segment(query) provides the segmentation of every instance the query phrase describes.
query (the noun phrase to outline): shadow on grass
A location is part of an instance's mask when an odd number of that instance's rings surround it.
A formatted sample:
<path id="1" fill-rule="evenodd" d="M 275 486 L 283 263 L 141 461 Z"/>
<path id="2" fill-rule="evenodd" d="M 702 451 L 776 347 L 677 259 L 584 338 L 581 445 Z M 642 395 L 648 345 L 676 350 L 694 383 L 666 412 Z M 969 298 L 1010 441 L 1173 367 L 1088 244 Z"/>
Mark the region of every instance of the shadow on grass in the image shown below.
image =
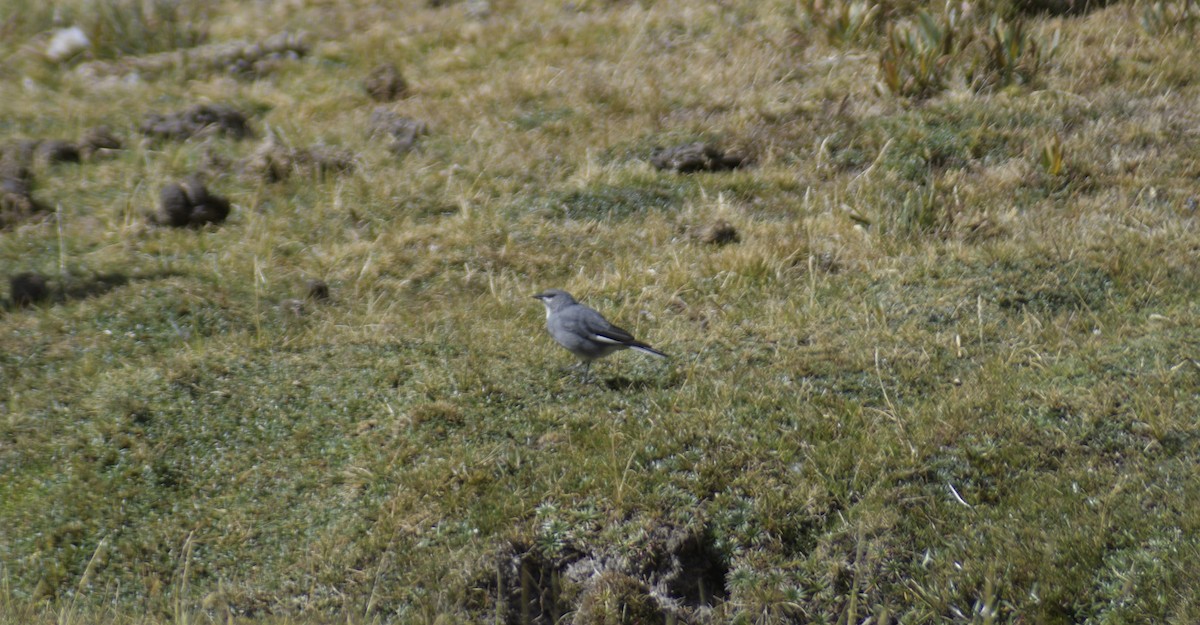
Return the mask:
<path id="1" fill-rule="evenodd" d="M 64 280 L 59 278 L 49 278 L 45 293 L 31 301 L 19 304 L 11 299 L 0 302 L 0 312 L 11 311 L 39 305 L 57 305 L 104 295 L 112 291 L 135 282 L 144 282 L 182 276 L 181 272 L 164 271 L 147 274 L 140 274 L 132 278 L 124 273 L 115 272 L 96 274 L 84 277 L 69 277 Z"/>
<path id="2" fill-rule="evenodd" d="M 670 379 L 652 378 L 643 378 L 633 379 L 619 375 L 596 381 L 608 390 L 617 391 L 642 391 L 652 389 L 662 389 L 677 385 L 675 381 Z"/>
<path id="3" fill-rule="evenodd" d="M 113 290 L 129 284 L 132 280 L 127 275 L 120 273 L 106 273 L 89 277 L 80 281 L 69 280 L 61 286 L 60 299 L 64 301 L 78 300 L 103 295 Z"/>

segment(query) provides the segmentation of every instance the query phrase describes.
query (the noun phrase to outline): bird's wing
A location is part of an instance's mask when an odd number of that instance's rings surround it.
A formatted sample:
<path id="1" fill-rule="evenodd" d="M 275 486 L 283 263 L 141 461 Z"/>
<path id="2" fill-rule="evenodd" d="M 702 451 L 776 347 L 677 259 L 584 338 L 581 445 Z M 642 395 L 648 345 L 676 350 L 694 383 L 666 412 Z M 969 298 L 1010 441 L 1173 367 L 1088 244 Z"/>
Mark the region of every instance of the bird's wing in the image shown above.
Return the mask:
<path id="1" fill-rule="evenodd" d="M 610 323 L 599 313 L 586 306 L 577 305 L 571 307 L 570 312 L 562 315 L 566 325 L 579 335 L 587 336 L 601 343 L 626 344 L 638 341 L 629 333 Z"/>
<path id="2" fill-rule="evenodd" d="M 627 331 L 606 320 L 602 315 L 594 310 L 582 305 L 578 305 L 574 314 L 570 315 L 571 321 L 571 330 L 578 334 L 585 335 L 597 342 L 625 346 L 665 358 L 665 354 L 638 340 Z"/>
<path id="3" fill-rule="evenodd" d="M 635 339 L 630 333 L 616 326 L 610 324 L 607 329 L 595 331 L 592 335 L 595 340 L 609 343 L 627 345 L 640 345 L 640 342 Z"/>
<path id="4" fill-rule="evenodd" d="M 588 332 L 592 339 L 598 342 L 624 346 L 662 357 L 667 357 L 664 353 L 637 339 L 629 332 L 609 322 L 598 313 L 590 309 L 585 309 L 590 313 L 582 317 L 586 325 L 584 329 Z"/>

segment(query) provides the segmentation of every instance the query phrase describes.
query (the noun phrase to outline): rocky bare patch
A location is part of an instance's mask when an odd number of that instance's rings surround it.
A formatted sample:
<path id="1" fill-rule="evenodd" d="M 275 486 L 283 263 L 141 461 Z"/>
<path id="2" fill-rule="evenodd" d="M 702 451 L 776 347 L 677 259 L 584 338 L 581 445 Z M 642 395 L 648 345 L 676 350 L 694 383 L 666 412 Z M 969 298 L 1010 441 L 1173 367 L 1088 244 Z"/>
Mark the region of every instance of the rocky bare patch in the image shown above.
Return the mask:
<path id="1" fill-rule="evenodd" d="M 624 549 L 602 548 L 585 545 L 566 545 L 554 555 L 544 553 L 533 545 L 521 542 L 513 543 L 500 552 L 496 569 L 481 576 L 474 590 L 481 591 L 478 607 L 501 618 L 505 624 L 538 625 L 568 622 L 578 625 L 621 623 L 709 622 L 713 607 L 727 598 L 726 579 L 730 570 L 727 559 L 717 551 L 709 532 L 658 524 L 647 532 L 638 532 L 639 537 Z"/>

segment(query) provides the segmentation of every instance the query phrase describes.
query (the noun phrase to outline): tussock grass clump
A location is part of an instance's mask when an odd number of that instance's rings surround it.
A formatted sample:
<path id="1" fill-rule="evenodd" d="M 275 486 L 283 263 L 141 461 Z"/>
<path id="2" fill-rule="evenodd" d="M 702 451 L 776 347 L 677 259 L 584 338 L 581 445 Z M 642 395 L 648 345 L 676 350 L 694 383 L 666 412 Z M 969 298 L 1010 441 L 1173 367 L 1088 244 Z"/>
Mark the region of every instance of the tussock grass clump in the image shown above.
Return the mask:
<path id="1" fill-rule="evenodd" d="M 919 10 L 910 21 L 889 24 L 886 33 L 886 44 L 879 56 L 879 67 L 883 86 L 894 95 L 917 99 L 926 99 L 949 88 L 959 79 L 976 92 L 1012 86 L 1037 84 L 1042 66 L 1057 49 L 1058 31 L 1048 43 L 1031 34 L 1024 18 L 1018 17 L 1006 20 L 997 13 L 981 24 L 975 19 L 963 15 L 953 8 L 948 8 L 939 15 Z"/>

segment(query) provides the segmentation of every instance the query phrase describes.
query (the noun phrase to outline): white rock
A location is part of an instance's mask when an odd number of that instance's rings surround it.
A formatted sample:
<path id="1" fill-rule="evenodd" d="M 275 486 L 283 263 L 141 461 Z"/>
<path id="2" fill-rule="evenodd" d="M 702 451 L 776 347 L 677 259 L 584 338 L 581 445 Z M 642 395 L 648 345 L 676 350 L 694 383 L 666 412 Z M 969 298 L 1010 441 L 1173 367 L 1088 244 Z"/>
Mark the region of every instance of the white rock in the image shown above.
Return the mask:
<path id="1" fill-rule="evenodd" d="M 47 58 L 55 62 L 63 62 L 90 48 L 92 44 L 83 30 L 76 26 L 57 30 L 50 39 L 46 49 Z"/>

